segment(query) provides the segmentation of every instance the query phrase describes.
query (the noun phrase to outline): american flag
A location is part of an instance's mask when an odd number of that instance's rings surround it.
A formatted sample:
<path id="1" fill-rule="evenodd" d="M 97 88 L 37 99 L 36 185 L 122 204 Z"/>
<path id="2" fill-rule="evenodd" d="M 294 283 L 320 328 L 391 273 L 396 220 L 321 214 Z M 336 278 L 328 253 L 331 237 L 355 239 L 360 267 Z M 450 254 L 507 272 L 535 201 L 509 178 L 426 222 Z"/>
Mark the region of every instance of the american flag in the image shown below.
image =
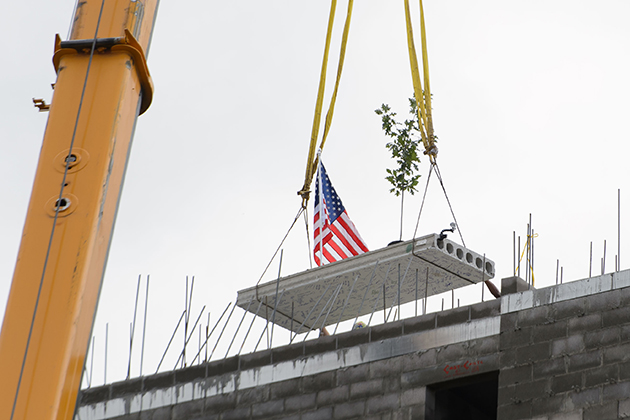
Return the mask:
<path id="1" fill-rule="evenodd" d="M 325 261 L 332 262 L 367 252 L 368 248 L 350 219 L 342 203 L 330 181 L 323 165 L 320 160 L 318 169 L 315 193 L 314 214 L 314 257 L 317 265 L 321 266 Z"/>

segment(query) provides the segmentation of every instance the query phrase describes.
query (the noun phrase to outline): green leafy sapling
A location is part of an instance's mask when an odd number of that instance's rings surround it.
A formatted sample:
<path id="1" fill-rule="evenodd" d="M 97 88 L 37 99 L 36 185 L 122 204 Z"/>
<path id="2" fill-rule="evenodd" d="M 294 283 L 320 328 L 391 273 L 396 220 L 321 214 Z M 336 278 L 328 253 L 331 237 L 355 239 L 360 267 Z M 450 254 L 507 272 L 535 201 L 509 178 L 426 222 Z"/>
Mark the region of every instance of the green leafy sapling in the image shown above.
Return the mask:
<path id="1" fill-rule="evenodd" d="M 409 98 L 409 112 L 413 118 L 405 120 L 403 124 L 395 119 L 396 114 L 387 104 L 383 104 L 374 112 L 381 117 L 383 132 L 393 140 L 386 144 L 386 148 L 391 152 L 392 158 L 396 160 L 397 167 L 393 169 L 386 169 L 387 174 L 386 178 L 392 185 L 390 191 L 401 198 L 401 217 L 400 240 L 402 240 L 403 216 L 404 196 L 406 191 L 412 195 L 417 191 L 420 175 L 415 173 L 420 162 L 418 148 L 421 142 L 421 137 L 418 116 L 418 105 L 415 98 Z"/>

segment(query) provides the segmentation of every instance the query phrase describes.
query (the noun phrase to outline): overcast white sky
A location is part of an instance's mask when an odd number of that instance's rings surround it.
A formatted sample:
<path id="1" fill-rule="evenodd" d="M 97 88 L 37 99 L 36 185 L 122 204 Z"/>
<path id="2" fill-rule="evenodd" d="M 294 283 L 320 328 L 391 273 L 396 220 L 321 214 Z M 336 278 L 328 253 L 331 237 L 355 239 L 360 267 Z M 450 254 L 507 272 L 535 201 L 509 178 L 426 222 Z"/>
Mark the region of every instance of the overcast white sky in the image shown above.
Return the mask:
<path id="1" fill-rule="evenodd" d="M 95 384 L 103 382 L 105 323 L 109 323 L 108 382 L 126 376 L 129 332 L 138 274 L 151 276 L 144 374 L 154 372 L 184 305 L 185 276 L 196 276 L 192 318 L 207 304 L 213 322 L 239 289 L 254 286 L 301 205 L 296 192 L 302 186 L 330 1 L 303 0 L 251 0 L 180 2 L 163 0 L 160 7 L 148 63 L 155 85 L 154 101 L 147 113 L 139 118 L 96 322 Z M 497 284 L 512 271 L 512 231 L 524 238 L 530 212 L 539 236 L 536 240 L 535 273 L 538 288 L 555 283 L 556 259 L 564 268 L 564 281 L 588 277 L 589 243 L 593 241 L 595 274 L 607 239 L 607 271 L 612 271 L 617 250 L 617 188 L 622 188 L 622 269 L 628 268 L 630 259 L 630 185 L 628 173 L 630 96 L 630 1 L 539 0 L 425 0 L 435 127 L 440 149 L 438 161 L 467 246 L 496 262 Z M 385 101 L 404 117 L 412 87 L 406 46 L 402 0 L 362 0 L 356 2 L 342 81 L 331 133 L 323 156 L 328 173 L 357 228 L 372 250 L 398 238 L 399 200 L 389 193 L 384 170 L 392 165 L 375 110 Z M 4 41 L 0 82 L 1 194 L 5 198 L 0 213 L 0 308 L 6 303 L 47 115 L 33 108 L 32 97 L 52 98 L 50 84 L 56 80 L 51 61 L 55 32 L 66 38 L 75 0 L 37 0 L 6 4 L 0 17 L 0 33 Z M 419 228 L 419 235 L 440 231 L 452 221 L 439 185 L 433 182 Z M 284 245 L 283 275 L 309 268 L 304 223 L 300 222 Z M 328 88 L 332 88 L 346 3 L 341 1 L 337 13 L 337 36 L 333 41 Z M 404 239 L 411 239 L 421 196 L 407 200 Z M 456 295 L 464 302 L 479 301 L 480 288 Z M 133 376 L 139 373 L 139 344 L 134 344 Z M 279 267 L 276 260 L 265 280 L 273 279 Z M 428 169 L 426 158 L 421 165 L 423 185 Z"/>

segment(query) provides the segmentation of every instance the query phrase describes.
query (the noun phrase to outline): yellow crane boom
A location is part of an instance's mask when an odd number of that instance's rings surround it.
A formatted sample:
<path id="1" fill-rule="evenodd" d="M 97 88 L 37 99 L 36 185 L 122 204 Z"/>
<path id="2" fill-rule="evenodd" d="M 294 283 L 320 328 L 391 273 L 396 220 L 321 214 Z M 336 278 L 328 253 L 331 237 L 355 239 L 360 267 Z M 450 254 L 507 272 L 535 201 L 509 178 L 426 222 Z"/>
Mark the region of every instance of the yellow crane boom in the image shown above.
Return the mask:
<path id="1" fill-rule="evenodd" d="M 57 35 L 53 62 L 58 75 L 45 133 L 0 337 L 0 419 L 69 419 L 73 417 L 100 290 L 137 116 L 150 105 L 152 94 L 152 82 L 146 66 L 145 52 L 149 47 L 159 0 L 82 0 L 77 3 L 70 40 L 62 42 Z"/>

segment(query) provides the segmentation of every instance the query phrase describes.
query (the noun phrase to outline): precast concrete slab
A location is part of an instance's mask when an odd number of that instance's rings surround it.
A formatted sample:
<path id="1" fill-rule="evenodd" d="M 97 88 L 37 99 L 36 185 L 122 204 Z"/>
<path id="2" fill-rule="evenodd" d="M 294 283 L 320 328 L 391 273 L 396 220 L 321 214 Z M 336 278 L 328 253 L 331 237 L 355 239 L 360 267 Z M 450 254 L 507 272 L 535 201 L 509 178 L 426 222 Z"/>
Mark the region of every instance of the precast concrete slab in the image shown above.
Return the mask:
<path id="1" fill-rule="evenodd" d="M 371 313 L 376 309 L 390 308 L 398 303 L 402 304 L 493 278 L 495 270 L 493 261 L 448 239 L 439 240 L 438 233 L 425 236 L 366 253 L 252 287 L 238 292 L 237 305 L 278 325 L 296 332 L 305 332 Z"/>

